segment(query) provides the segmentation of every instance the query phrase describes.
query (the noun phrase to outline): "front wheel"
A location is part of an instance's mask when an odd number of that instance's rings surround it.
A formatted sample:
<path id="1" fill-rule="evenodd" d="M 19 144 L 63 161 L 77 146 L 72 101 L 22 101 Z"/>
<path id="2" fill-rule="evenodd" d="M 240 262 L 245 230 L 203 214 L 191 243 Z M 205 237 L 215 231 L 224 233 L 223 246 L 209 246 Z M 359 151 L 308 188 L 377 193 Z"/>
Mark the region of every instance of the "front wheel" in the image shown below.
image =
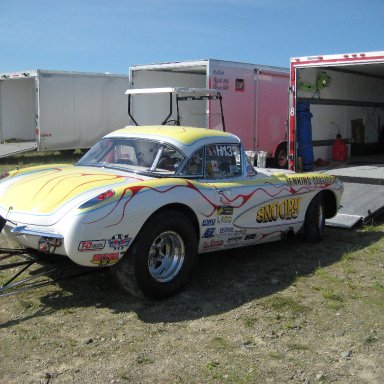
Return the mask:
<path id="1" fill-rule="evenodd" d="M 323 234 L 325 226 L 325 218 L 323 197 L 321 193 L 318 193 L 312 200 L 309 205 L 305 216 L 304 229 L 304 239 L 309 242 L 313 243 L 321 241 Z"/>
<path id="2" fill-rule="evenodd" d="M 137 296 L 137 287 L 147 297 L 151 299 L 162 299 L 174 295 L 182 289 L 188 280 L 197 256 L 197 239 L 196 232 L 190 220 L 181 213 L 174 211 L 160 213 L 150 220 L 142 229 L 128 253 L 114 268 L 115 275 L 123 288 L 133 294 Z"/>

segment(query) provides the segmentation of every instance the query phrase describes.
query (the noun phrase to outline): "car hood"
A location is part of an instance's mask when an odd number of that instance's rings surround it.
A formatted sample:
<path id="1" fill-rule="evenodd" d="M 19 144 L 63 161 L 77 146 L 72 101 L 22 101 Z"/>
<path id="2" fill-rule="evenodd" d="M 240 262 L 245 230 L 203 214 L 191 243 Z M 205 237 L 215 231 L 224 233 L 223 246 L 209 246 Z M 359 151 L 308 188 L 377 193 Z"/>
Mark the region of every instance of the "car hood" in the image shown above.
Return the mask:
<path id="1" fill-rule="evenodd" d="M 53 221 L 57 221 L 56 212 L 63 207 L 65 212 L 61 212 L 60 217 L 70 209 L 88 200 L 109 189 L 150 179 L 150 178 L 129 173 L 103 168 L 74 166 L 68 165 L 56 165 L 52 166 L 43 166 L 24 169 L 14 173 L 0 184 L 0 215 L 17 221 L 41 223 L 43 218 L 44 225 L 50 225 Z"/>

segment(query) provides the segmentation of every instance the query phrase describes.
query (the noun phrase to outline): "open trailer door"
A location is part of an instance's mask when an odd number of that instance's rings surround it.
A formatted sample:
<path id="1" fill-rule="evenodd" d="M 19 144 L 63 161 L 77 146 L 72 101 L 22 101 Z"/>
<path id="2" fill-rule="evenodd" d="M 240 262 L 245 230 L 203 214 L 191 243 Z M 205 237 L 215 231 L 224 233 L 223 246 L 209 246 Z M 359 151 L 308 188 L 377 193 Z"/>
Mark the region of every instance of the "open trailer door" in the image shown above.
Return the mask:
<path id="1" fill-rule="evenodd" d="M 368 222 L 384 211 L 384 52 L 373 52 L 291 58 L 290 66 L 290 82 L 289 155 L 290 169 L 298 171 L 308 171 L 325 172 L 336 176 L 344 182 L 345 191 L 342 197 L 340 213 L 333 219 L 326 222 L 330 226 L 351 227 L 361 222 Z M 345 149 L 341 155 L 336 144 L 338 135 L 342 136 L 338 143 Z"/>
<path id="2" fill-rule="evenodd" d="M 37 134 L 36 134 L 38 110 L 38 95 L 36 89 L 36 72 L 24 72 L 22 73 L 6 73 L 0 74 L 0 158 L 19 153 L 33 150 L 37 148 Z"/>

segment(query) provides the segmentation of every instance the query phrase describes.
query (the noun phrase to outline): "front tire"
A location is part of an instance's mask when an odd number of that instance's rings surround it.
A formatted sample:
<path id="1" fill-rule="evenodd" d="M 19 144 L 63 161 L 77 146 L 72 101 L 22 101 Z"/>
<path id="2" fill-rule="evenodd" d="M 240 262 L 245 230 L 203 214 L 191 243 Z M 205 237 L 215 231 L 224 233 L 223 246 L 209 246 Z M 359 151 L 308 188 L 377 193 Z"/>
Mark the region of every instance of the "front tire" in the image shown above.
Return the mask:
<path id="1" fill-rule="evenodd" d="M 305 216 L 304 229 L 304 238 L 307 242 L 314 243 L 321 241 L 324 232 L 325 224 L 325 215 L 323 197 L 321 193 L 318 193 L 312 200 L 309 205 Z"/>
<path id="2" fill-rule="evenodd" d="M 128 254 L 114 267 L 115 274 L 122 287 L 134 295 L 138 294 L 138 288 L 147 298 L 159 300 L 174 295 L 184 287 L 194 266 L 197 256 L 197 237 L 195 229 L 189 219 L 184 215 L 175 211 L 161 212 L 151 219 L 142 229 L 129 250 Z"/>

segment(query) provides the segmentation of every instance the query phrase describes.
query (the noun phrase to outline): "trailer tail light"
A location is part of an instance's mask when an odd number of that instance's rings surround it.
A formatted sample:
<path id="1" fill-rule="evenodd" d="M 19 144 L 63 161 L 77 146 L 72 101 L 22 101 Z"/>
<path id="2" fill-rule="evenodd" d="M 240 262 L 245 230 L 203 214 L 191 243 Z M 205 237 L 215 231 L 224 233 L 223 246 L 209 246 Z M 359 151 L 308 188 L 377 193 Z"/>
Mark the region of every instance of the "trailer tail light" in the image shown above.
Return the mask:
<path id="1" fill-rule="evenodd" d="M 108 190 L 104 192 L 93 198 L 82 204 L 79 208 L 79 209 L 83 209 L 91 207 L 107 200 L 111 198 L 115 195 L 115 191 L 113 190 Z"/>

